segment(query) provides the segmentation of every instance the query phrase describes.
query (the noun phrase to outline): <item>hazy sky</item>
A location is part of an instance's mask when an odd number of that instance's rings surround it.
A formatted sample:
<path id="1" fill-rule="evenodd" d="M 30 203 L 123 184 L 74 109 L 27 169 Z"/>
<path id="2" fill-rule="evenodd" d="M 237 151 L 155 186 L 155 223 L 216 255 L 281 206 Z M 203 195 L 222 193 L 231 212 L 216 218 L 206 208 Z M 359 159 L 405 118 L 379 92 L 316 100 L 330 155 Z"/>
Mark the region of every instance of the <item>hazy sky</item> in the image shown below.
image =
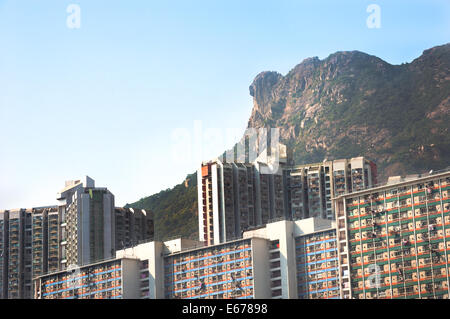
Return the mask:
<path id="1" fill-rule="evenodd" d="M 450 2 L 446 0 L 386 0 L 272 1 L 256 0 L 160 1 L 42 0 L 38 1 L 0 0 L 0 209 L 6 209 L 56 204 L 56 194 L 64 185 L 64 181 L 88 175 L 96 180 L 96 186 L 108 187 L 116 197 L 116 205 L 123 205 L 173 186 L 195 171 L 201 158 L 209 159 L 232 145 L 244 131 L 253 106 L 248 87 L 260 71 L 272 70 L 285 74 L 304 59 L 313 55 L 323 59 L 335 51 L 358 50 L 377 56 L 392 64 L 410 62 L 428 48 L 450 42 Z M 198 152 L 206 129 L 217 129 L 224 133 L 233 128 L 235 140 L 215 139 Z M 379 4 L 381 28 L 369 28 L 366 21 L 371 13 L 366 10 L 370 4 Z M 80 28 L 70 28 L 74 15 L 66 10 L 72 3 L 80 7 Z M 180 140 L 181 132 L 191 140 Z"/>

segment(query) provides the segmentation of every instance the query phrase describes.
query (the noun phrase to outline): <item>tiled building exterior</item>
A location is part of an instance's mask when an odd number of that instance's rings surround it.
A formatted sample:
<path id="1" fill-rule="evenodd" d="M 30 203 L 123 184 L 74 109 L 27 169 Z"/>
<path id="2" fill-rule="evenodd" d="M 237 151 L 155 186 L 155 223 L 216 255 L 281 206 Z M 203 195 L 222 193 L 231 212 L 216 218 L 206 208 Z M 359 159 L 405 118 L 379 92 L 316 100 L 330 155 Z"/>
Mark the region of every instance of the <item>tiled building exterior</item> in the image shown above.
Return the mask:
<path id="1" fill-rule="evenodd" d="M 337 250 L 337 241 L 335 228 L 330 230 L 317 232 L 309 235 L 299 236 L 295 238 L 296 249 L 298 294 L 299 299 L 338 299 L 340 296 L 340 289 L 339 270 Z"/>
<path id="2" fill-rule="evenodd" d="M 225 244 L 173 254 L 164 258 L 165 293 L 165 297 L 169 299 L 190 299 L 205 298 L 226 299 L 231 298 L 242 299 L 253 298 L 255 294 L 253 270 L 255 266 L 253 262 L 252 253 L 252 240 L 248 239 L 229 242 Z"/>
<path id="3" fill-rule="evenodd" d="M 309 243 L 312 238 L 323 238 L 328 242 L 334 232 L 331 221 L 312 218 L 300 221 L 282 221 L 271 223 L 264 227 L 244 233 L 244 238 L 216 245 L 204 246 L 204 243 L 179 239 L 166 242 L 151 242 L 118 251 L 114 259 L 83 266 L 74 274 L 69 270 L 62 271 L 37 277 L 34 281 L 34 298 L 52 299 L 57 298 L 95 298 L 192 299 L 245 299 L 318 298 L 322 296 L 312 286 L 312 282 L 297 284 L 298 279 L 304 276 L 320 276 L 316 272 L 319 267 L 302 267 L 299 261 L 308 257 L 309 250 L 299 243 Z M 332 298 L 333 284 L 330 278 L 328 298 Z M 324 256 L 332 261 L 332 257 Z"/>
<path id="4" fill-rule="evenodd" d="M 342 277 L 341 298 L 394 298 L 449 298 L 450 225 L 450 171 L 428 175 L 400 178 L 382 186 L 351 194 L 340 196 L 335 201 L 337 217 L 340 268 Z"/>
<path id="5" fill-rule="evenodd" d="M 139 261 L 134 259 L 128 259 L 124 258 L 105 261 L 96 264 L 86 265 L 73 271 L 63 271 L 35 278 L 35 290 L 34 295 L 36 299 L 110 299 L 133 298 L 138 297 L 137 292 L 138 282 L 135 278 L 134 284 L 130 290 L 130 282 L 124 282 L 124 272 L 133 273 L 139 272 Z"/>

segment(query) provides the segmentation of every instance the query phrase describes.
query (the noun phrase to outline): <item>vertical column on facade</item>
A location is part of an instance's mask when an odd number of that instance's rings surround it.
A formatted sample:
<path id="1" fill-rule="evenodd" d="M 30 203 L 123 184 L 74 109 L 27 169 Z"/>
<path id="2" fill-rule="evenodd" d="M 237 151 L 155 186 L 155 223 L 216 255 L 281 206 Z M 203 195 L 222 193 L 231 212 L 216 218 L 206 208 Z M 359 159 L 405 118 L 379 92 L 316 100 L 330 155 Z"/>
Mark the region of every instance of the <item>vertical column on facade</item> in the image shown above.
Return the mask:
<path id="1" fill-rule="evenodd" d="M 372 238 L 373 258 L 374 264 L 375 262 L 375 267 L 378 267 L 377 261 L 376 246 L 376 242 L 377 234 L 375 228 L 375 223 L 372 204 L 372 199 L 370 199 L 370 212 L 371 216 L 372 232 L 371 238 Z M 379 288 L 377 284 L 376 286 L 376 292 L 377 292 L 376 296 L 378 297 L 379 292 Z M 366 220 L 366 224 L 367 226 L 367 222 Z M 366 213 L 367 215 L 367 210 Z"/>
<path id="2" fill-rule="evenodd" d="M 316 246 L 315 237 L 312 237 L 312 242 L 310 246 L 311 248 L 312 246 L 312 251 L 310 256 L 314 256 L 314 259 L 311 258 L 312 263 L 315 274 L 318 274 L 317 273 L 317 263 L 315 258 L 316 256 Z M 314 293 L 317 297 L 318 292 L 317 285 L 317 276 L 315 275 L 313 277 L 315 283 L 314 286 Z"/>
<path id="3" fill-rule="evenodd" d="M 432 283 L 432 287 L 433 295 L 434 299 L 436 296 L 435 291 L 434 270 L 433 263 L 433 259 L 431 246 L 431 240 L 432 236 L 430 228 L 430 214 L 428 202 L 429 198 L 428 189 L 428 184 L 427 186 L 424 190 L 425 196 L 425 200 L 427 219 L 427 224 L 428 238 L 427 251 L 429 252 L 431 277 Z M 428 293 L 427 285 L 426 283 L 426 289 Z"/>
<path id="4" fill-rule="evenodd" d="M 415 218 L 416 214 L 415 212 L 414 193 L 413 186 L 410 186 L 411 204 L 412 213 L 413 219 L 414 239 L 415 258 L 416 262 L 416 267 L 417 283 L 419 295 L 419 298 L 421 298 L 420 279 L 419 263 L 418 258 L 417 234 L 416 229 L 416 222 Z"/>
<path id="5" fill-rule="evenodd" d="M 383 192 L 383 208 L 382 210 L 384 214 L 384 216 L 386 232 L 387 243 L 386 243 L 388 255 L 388 273 L 390 292 L 390 298 L 393 299 L 392 277 L 392 267 L 390 255 L 389 231 L 389 226 L 388 213 L 386 205 L 386 192 Z"/>
<path id="6" fill-rule="evenodd" d="M 358 203 L 358 221 L 359 225 L 358 229 L 359 233 L 360 249 L 361 267 L 362 281 L 363 291 L 363 295 L 365 299 L 366 293 L 366 284 L 365 275 L 364 268 L 365 270 L 364 263 L 364 258 L 362 238 L 362 233 L 361 226 L 362 228 L 361 219 L 361 204 L 360 206 L 361 201 L 361 197 L 359 196 L 357 197 Z"/>
<path id="7" fill-rule="evenodd" d="M 444 248 L 445 260 L 446 272 L 447 284 L 448 296 L 450 296 L 450 289 L 449 272 L 448 263 L 447 242 L 446 229 L 445 216 L 445 212 L 443 200 L 442 185 L 442 179 L 439 179 L 439 183 L 440 201 L 441 208 L 442 224 L 444 243 Z"/>
<path id="8" fill-rule="evenodd" d="M 396 202 L 398 217 L 398 224 L 400 235 L 400 246 L 401 250 L 402 268 L 402 272 L 401 276 L 403 284 L 404 292 L 403 292 L 405 300 L 407 295 L 406 291 L 405 272 L 405 259 L 404 261 L 405 254 L 405 250 L 403 242 L 405 240 L 402 233 L 402 220 L 400 206 L 400 198 L 398 188 L 397 189 L 397 198 Z"/>
<path id="9" fill-rule="evenodd" d="M 303 251 L 305 255 L 305 267 L 304 265 L 305 273 L 305 287 L 304 285 L 306 292 L 306 299 L 309 299 L 310 295 L 309 290 L 309 284 L 308 267 L 309 267 L 308 263 L 307 250 L 306 237 L 300 237 L 301 239 L 300 241 L 303 246 Z"/>

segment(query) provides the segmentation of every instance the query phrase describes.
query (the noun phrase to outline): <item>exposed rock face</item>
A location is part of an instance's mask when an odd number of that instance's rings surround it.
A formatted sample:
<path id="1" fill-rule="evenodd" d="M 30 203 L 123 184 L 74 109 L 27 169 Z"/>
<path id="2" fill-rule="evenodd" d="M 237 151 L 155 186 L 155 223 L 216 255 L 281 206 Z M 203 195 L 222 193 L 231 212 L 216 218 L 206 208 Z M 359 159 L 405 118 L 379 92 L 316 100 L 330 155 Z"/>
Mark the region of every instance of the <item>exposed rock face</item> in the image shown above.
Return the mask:
<path id="1" fill-rule="evenodd" d="M 296 163 L 318 162 L 324 159 L 343 158 L 363 155 L 377 162 L 383 178 L 393 173 L 402 174 L 445 168 L 450 164 L 450 43 L 424 51 L 421 56 L 410 63 L 399 65 L 392 65 L 376 57 L 357 51 L 334 53 L 322 61 L 316 57 L 306 59 L 284 76 L 276 72 L 263 72 L 258 75 L 250 86 L 250 94 L 254 99 L 254 105 L 248 125 L 255 128 L 268 127 L 280 127 L 282 142 L 293 148 Z"/>

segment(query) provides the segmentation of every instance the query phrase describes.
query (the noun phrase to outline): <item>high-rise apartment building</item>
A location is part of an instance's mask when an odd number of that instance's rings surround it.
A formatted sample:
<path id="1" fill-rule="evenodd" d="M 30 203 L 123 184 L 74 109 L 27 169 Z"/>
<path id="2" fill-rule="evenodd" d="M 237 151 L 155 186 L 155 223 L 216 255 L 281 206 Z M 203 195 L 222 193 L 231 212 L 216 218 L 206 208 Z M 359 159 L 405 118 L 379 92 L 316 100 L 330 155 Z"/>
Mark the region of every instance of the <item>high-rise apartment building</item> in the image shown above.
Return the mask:
<path id="1" fill-rule="evenodd" d="M 30 298 L 30 287 L 32 271 L 31 254 L 32 250 L 31 221 L 31 217 L 32 213 L 31 209 L 16 209 L 18 210 L 0 211 L 0 220 L 2 220 L 2 237 L 0 257 L 2 260 L 2 266 L 1 282 L 2 290 L 1 294 L 2 298 L 8 298 L 12 299 L 19 298 Z"/>
<path id="2" fill-rule="evenodd" d="M 368 160 L 363 157 L 348 159 L 342 159 L 331 161 L 325 161 L 321 163 L 298 165 L 290 167 L 283 167 L 283 175 L 285 179 L 285 190 L 287 217 L 294 220 L 310 217 L 319 217 L 329 219 L 334 219 L 334 209 L 332 203 L 332 198 L 341 194 L 368 188 L 377 183 L 377 171 L 375 163 Z"/>
<path id="3" fill-rule="evenodd" d="M 51 206 L 28 209 L 5 210 L 0 212 L 0 299 L 4 299 L 8 298 L 13 299 L 19 298 L 24 299 L 31 298 L 31 284 L 32 278 L 43 273 L 57 270 L 59 265 L 59 227 L 58 210 L 57 206 Z"/>
<path id="4" fill-rule="evenodd" d="M 62 238 L 61 247 L 61 258 L 62 269 L 70 265 L 82 265 L 92 263 L 100 260 L 112 258 L 114 254 L 115 235 L 114 230 L 115 217 L 114 212 L 114 196 L 105 188 L 96 188 L 94 180 L 86 176 L 83 181 L 68 181 L 65 188 L 59 192 L 57 198 L 62 220 L 61 229 Z"/>
<path id="5" fill-rule="evenodd" d="M 154 224 L 153 217 L 150 211 L 147 211 L 143 209 L 139 209 L 116 207 L 115 210 L 115 251 L 130 247 L 135 246 L 142 242 L 151 240 L 154 235 Z"/>
<path id="6" fill-rule="evenodd" d="M 8 288 L 7 279 L 7 273 L 5 270 L 7 266 L 6 264 L 7 260 L 6 255 L 6 248 L 7 250 L 6 239 L 8 238 L 8 234 L 6 229 L 7 221 L 7 213 L 3 211 L 0 211 L 0 299 L 4 299 L 7 295 L 7 286 Z"/>
<path id="7" fill-rule="evenodd" d="M 332 162 L 323 162 L 323 163 L 300 165 L 283 168 L 285 180 L 286 212 L 287 217 L 294 220 L 312 217 L 317 217 L 333 219 L 333 214 L 331 202 L 332 194 Z"/>
<path id="8" fill-rule="evenodd" d="M 50 272 L 57 271 L 59 268 L 60 254 L 60 220 L 57 206 L 34 208 L 32 210 L 32 261 L 32 278 Z"/>
<path id="9" fill-rule="evenodd" d="M 151 240 L 154 234 L 153 219 L 151 213 L 140 209 L 114 207 L 114 196 L 105 188 L 96 188 L 93 180 L 86 176 L 83 181 L 79 180 L 66 182 L 66 186 L 58 195 L 58 205 L 53 206 L 0 211 L 0 299 L 7 298 L 21 298 L 26 299 L 32 297 L 32 278 L 63 270 L 70 266 L 79 266 L 96 262 L 114 257 L 117 250 L 136 245 L 141 242 Z"/>
<path id="10" fill-rule="evenodd" d="M 95 187 L 95 181 L 87 176 L 82 180 L 66 182 L 66 186 L 58 195 L 60 215 L 62 220 L 61 227 L 61 255 L 62 269 L 70 265 L 80 265 L 89 264 L 114 257 L 116 250 L 136 245 L 143 241 L 147 241 L 152 238 L 154 233 L 153 220 L 151 213 L 141 209 L 114 207 L 114 195 L 105 188 Z"/>
<path id="11" fill-rule="evenodd" d="M 198 205 L 199 239 L 209 244 L 217 244 L 241 237 L 243 232 L 254 227 L 265 225 L 271 221 L 282 219 L 295 220 L 313 217 L 317 217 L 334 220 L 334 211 L 332 203 L 332 198 L 339 194 L 365 189 L 376 183 L 376 164 L 362 157 L 355 158 L 331 161 L 326 161 L 319 163 L 291 166 L 287 165 L 285 158 L 281 158 L 277 169 L 270 169 L 267 163 L 258 160 L 253 163 L 224 163 L 218 159 L 213 161 L 203 163 L 197 173 L 198 183 Z"/>
<path id="12" fill-rule="evenodd" d="M 284 217 L 284 210 L 283 179 L 281 167 L 274 172 L 270 172 L 266 164 L 257 162 L 253 164 L 235 163 L 225 163 L 218 160 L 203 165 L 197 174 L 198 181 L 199 215 L 199 235 L 201 239 L 209 244 L 216 244 L 241 237 L 243 232 L 253 226 L 265 224 L 275 218 Z"/>
<path id="13" fill-rule="evenodd" d="M 450 170 L 419 176 L 413 176 L 390 178 L 387 184 L 364 190 L 339 196 L 334 201 L 337 218 L 339 264 L 341 276 L 341 297 L 361 299 L 386 298 L 398 299 L 411 298 L 449 298 L 450 292 L 449 278 L 450 244 Z"/>
<path id="14" fill-rule="evenodd" d="M 333 170 L 332 177 L 334 188 L 334 195 L 338 196 L 346 193 L 359 191 L 373 186 L 377 184 L 377 168 L 374 162 L 368 160 L 363 157 L 358 157 L 348 160 L 337 160 L 333 161 Z"/>

